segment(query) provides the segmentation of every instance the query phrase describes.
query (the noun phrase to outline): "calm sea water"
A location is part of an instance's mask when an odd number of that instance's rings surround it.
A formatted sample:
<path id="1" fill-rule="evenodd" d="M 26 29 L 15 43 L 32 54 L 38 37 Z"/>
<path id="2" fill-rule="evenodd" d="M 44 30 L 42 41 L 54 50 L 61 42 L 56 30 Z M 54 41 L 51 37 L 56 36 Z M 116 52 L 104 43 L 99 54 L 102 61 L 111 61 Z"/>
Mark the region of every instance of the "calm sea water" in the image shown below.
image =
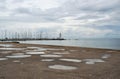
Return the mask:
<path id="1" fill-rule="evenodd" d="M 20 41 L 20 43 L 34 44 L 38 44 L 51 45 L 56 45 L 67 46 L 71 46 L 84 47 L 97 48 L 112 49 L 120 50 L 120 39 L 83 39 L 79 40 L 47 40 L 33 41 Z"/>

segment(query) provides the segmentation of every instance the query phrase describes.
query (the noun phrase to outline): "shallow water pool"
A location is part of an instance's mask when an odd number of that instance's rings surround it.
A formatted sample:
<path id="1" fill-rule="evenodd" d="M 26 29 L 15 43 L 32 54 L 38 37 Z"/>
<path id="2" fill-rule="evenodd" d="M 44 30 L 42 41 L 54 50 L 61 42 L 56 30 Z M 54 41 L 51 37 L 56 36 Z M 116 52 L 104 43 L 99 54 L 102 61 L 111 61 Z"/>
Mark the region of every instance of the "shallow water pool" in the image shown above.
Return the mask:
<path id="1" fill-rule="evenodd" d="M 26 54 L 36 55 L 39 54 L 45 54 L 45 52 L 26 52 Z"/>
<path id="2" fill-rule="evenodd" d="M 50 62 L 55 60 L 53 59 L 43 59 L 40 61 L 47 61 Z"/>
<path id="3" fill-rule="evenodd" d="M 82 60 L 76 59 L 58 59 L 62 61 L 73 62 L 82 62 Z"/>
<path id="4" fill-rule="evenodd" d="M 100 59 L 83 59 L 83 62 L 84 60 L 86 64 L 90 64 L 101 63 L 106 62 L 104 60 Z"/>
<path id="5" fill-rule="evenodd" d="M 53 52 L 53 54 L 59 54 L 57 55 L 67 54 L 71 54 L 68 52 Z"/>
<path id="6" fill-rule="evenodd" d="M 8 58 L 27 58 L 32 56 L 30 55 L 13 55 L 9 56 L 5 56 Z"/>
<path id="7" fill-rule="evenodd" d="M 0 46 L 7 47 L 12 47 L 14 45 L 10 44 L 0 44 Z"/>
<path id="8" fill-rule="evenodd" d="M 101 58 L 105 59 L 111 57 L 111 55 L 109 54 L 104 54 Z"/>
<path id="9" fill-rule="evenodd" d="M 74 70 L 78 68 L 76 67 L 71 66 L 59 65 L 50 65 L 52 66 L 47 66 L 52 69 L 65 70 Z"/>
<path id="10" fill-rule="evenodd" d="M 0 61 L 4 60 L 8 60 L 8 58 L 0 58 Z"/>
<path id="11" fill-rule="evenodd" d="M 9 51 L 16 50 L 24 50 L 24 48 L 0 48 L 0 50 L 11 50 Z"/>
<path id="12" fill-rule="evenodd" d="M 42 57 L 62 57 L 62 55 L 56 55 L 49 54 L 45 55 L 39 55 Z"/>

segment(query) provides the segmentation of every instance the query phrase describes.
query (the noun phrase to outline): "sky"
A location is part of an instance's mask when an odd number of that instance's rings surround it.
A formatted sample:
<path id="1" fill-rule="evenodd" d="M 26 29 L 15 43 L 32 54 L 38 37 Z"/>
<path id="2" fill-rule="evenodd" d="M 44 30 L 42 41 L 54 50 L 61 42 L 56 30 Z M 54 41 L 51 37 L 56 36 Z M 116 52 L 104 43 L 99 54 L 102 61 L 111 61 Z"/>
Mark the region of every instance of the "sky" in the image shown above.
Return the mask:
<path id="1" fill-rule="evenodd" d="M 60 32 L 64 38 L 72 39 L 71 38 L 75 39 L 84 38 L 120 38 L 120 0 L 0 0 L 0 32 L 1 36 L 2 34 L 6 29 L 8 33 L 9 32 L 22 32 L 28 30 L 26 31 L 35 32 L 44 32 L 49 37 L 53 36 L 57 36 Z"/>

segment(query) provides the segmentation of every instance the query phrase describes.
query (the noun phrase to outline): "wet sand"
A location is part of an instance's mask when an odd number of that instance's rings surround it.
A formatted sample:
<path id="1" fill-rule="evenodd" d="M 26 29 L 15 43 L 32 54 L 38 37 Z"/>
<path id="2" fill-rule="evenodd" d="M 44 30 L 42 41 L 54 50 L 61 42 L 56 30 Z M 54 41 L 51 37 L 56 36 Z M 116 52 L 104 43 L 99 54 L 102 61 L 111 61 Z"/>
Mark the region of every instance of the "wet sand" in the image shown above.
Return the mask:
<path id="1" fill-rule="evenodd" d="M 44 45 L 28 44 L 10 43 L 6 43 L 0 42 L 1 46 L 0 44 L 0 58 L 6 58 L 8 59 L 4 60 L 0 59 L 0 79 L 120 79 L 120 50 L 111 50 L 105 49 L 87 48 L 78 47 L 62 46 L 58 46 Z M 20 56 L 24 54 L 25 56 L 29 54 L 29 53 L 26 52 L 32 52 L 31 55 L 31 56 L 24 58 L 8 58 L 6 57 L 9 56 L 16 56 L 16 55 Z M 105 62 L 89 62 L 89 59 L 96 59 L 104 61 Z M 14 48 L 13 50 L 7 50 L 7 48 Z M 54 66 L 59 67 L 57 68 L 53 68 Z M 39 52 L 45 52 L 43 53 L 37 53 Z M 19 48 L 19 50 L 15 49 L 18 48 Z M 8 46 L 4 46 L 4 44 L 6 45 Z M 79 61 L 80 59 L 80 62 L 76 62 Z M 43 55 L 48 55 L 46 56 Z"/>

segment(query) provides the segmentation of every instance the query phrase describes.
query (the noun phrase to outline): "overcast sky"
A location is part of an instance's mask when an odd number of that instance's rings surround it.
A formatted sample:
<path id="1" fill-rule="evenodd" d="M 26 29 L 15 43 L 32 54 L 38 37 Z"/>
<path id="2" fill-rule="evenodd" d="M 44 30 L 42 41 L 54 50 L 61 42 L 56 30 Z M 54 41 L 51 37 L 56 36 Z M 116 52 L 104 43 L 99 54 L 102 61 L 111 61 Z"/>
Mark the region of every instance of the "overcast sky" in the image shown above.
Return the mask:
<path id="1" fill-rule="evenodd" d="M 56 35 L 61 32 L 65 38 L 81 38 L 85 37 L 98 38 L 105 37 L 109 38 L 118 37 L 120 38 L 120 0 L 0 0 L 0 30 L 1 32 L 5 30 L 6 29 L 10 32 L 14 31 L 18 32 L 19 31 L 21 32 L 26 29 L 29 29 L 29 31 L 41 31 L 45 32 L 49 34 L 56 34 Z"/>

